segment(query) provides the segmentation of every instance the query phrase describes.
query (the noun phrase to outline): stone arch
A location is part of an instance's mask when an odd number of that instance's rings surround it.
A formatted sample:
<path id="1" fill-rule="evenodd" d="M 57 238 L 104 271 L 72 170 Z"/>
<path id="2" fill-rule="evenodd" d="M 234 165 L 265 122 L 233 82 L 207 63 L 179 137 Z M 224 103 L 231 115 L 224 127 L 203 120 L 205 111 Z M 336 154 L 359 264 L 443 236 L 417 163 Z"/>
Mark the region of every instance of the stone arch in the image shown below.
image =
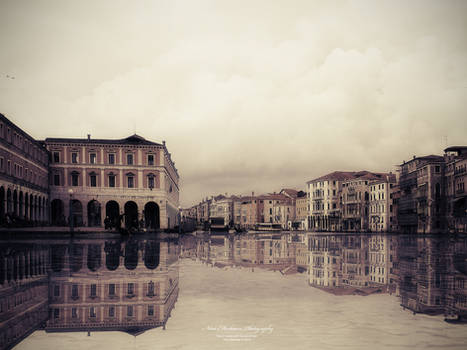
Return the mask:
<path id="1" fill-rule="evenodd" d="M 79 200 L 75 199 L 74 198 L 71 202 L 72 208 L 72 214 L 73 226 L 75 227 L 82 226 L 83 222 L 83 209 L 82 204 Z"/>
<path id="2" fill-rule="evenodd" d="M 137 267 L 138 263 L 138 242 L 136 241 L 128 241 L 126 244 L 125 249 L 124 266 L 129 270 L 133 270 Z"/>
<path id="3" fill-rule="evenodd" d="M 7 213 L 11 214 L 13 211 L 13 202 L 11 190 L 9 187 L 7 190 Z"/>
<path id="4" fill-rule="evenodd" d="M 0 218 L 1 222 L 3 222 L 5 217 L 5 190 L 3 186 L 1 186 L 0 189 Z"/>
<path id="5" fill-rule="evenodd" d="M 160 227 L 160 210 L 158 204 L 152 201 L 147 203 L 146 204 L 144 208 L 145 222 L 147 228 L 154 229 L 159 229 Z"/>
<path id="6" fill-rule="evenodd" d="M 160 258 L 160 242 L 152 241 L 147 241 L 145 245 L 144 257 L 144 261 L 145 265 L 148 269 L 154 269 L 158 267 L 159 266 Z"/>
<path id="7" fill-rule="evenodd" d="M 101 226 L 101 204 L 96 200 L 92 200 L 87 203 L 88 218 L 88 226 L 92 227 Z"/>
<path id="8" fill-rule="evenodd" d="M 13 192 L 13 214 L 16 216 L 18 216 L 18 193 L 16 189 Z"/>
<path id="9" fill-rule="evenodd" d="M 89 270 L 93 271 L 97 271 L 101 266 L 101 246 L 96 244 L 89 244 L 88 247 L 87 266 Z"/>
<path id="10" fill-rule="evenodd" d="M 20 191 L 19 194 L 19 215 L 22 219 L 24 216 L 24 196 L 22 191 Z"/>
<path id="11" fill-rule="evenodd" d="M 51 267 L 54 272 L 58 272 L 62 271 L 64 267 L 66 248 L 66 246 L 57 245 L 51 247 Z M 36 265 L 38 262 L 36 258 L 36 260 Z"/>
<path id="12" fill-rule="evenodd" d="M 128 229 L 134 228 L 138 228 L 138 208 L 137 204 L 133 201 L 129 201 L 124 204 L 125 221 L 125 227 Z"/>
<path id="13" fill-rule="evenodd" d="M 64 219 L 64 203 L 59 199 L 53 199 L 51 203 L 51 221 L 53 225 L 63 225 L 65 224 Z"/>
<path id="14" fill-rule="evenodd" d="M 119 266 L 120 263 L 121 247 L 119 242 L 107 242 L 106 241 L 104 250 L 106 254 L 106 268 L 111 271 L 116 270 Z"/>
<path id="15" fill-rule="evenodd" d="M 72 272 L 77 272 L 81 270 L 83 266 L 83 255 L 84 249 L 83 245 L 78 244 L 74 244 L 71 248 L 70 259 L 70 267 Z"/>
<path id="16" fill-rule="evenodd" d="M 108 217 L 110 221 L 111 226 L 119 228 L 121 223 L 120 220 L 120 211 L 119 204 L 115 201 L 111 200 L 106 203 L 106 217 Z"/>

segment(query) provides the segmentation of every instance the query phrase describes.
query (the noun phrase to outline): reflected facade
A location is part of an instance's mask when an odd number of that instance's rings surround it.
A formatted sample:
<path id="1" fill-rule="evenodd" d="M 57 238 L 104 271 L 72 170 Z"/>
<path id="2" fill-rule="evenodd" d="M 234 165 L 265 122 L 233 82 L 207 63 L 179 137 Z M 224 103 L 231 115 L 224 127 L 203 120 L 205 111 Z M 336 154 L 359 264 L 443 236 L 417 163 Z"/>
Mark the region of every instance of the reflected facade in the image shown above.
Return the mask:
<path id="1" fill-rule="evenodd" d="M 43 329 L 48 332 L 93 331 L 121 331 L 137 335 L 149 329 L 165 325 L 178 298 L 179 284 L 178 257 L 180 253 L 178 239 L 146 239 L 142 238 L 125 240 L 115 239 L 57 239 L 45 240 L 40 244 L 24 241 L 10 241 L 1 245 L 0 276 L 0 341 L 9 349 L 36 329 Z"/>

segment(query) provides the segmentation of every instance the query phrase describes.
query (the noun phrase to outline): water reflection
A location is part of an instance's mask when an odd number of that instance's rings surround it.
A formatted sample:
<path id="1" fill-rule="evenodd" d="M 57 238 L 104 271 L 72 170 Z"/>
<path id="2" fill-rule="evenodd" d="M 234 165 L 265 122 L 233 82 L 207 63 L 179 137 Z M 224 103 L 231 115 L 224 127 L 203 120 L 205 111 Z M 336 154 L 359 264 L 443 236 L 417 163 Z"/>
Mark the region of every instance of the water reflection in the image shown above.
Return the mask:
<path id="1" fill-rule="evenodd" d="M 0 341 L 2 348 L 10 348 L 36 329 L 44 329 L 49 332 L 92 331 L 123 331 L 135 335 L 155 327 L 164 327 L 178 297 L 179 287 L 178 257 L 180 253 L 177 239 L 159 239 L 135 238 L 124 241 L 117 239 L 72 239 L 59 237 L 54 239 L 42 240 L 39 245 L 32 240 L 7 241 L 0 243 Z"/>
<path id="2" fill-rule="evenodd" d="M 304 277 L 310 286 L 338 295 L 367 295 L 375 293 L 389 293 L 399 298 L 402 307 L 415 313 L 444 314 L 449 322 L 454 317 L 458 323 L 467 319 L 467 238 L 462 236 L 443 237 L 388 235 L 312 234 L 288 234 L 266 234 L 231 236 L 216 236 L 184 237 L 181 244 L 181 256 L 187 258 L 196 258 L 218 267 L 230 266 L 259 267 L 272 270 L 278 270 L 283 274 L 305 272 Z"/>

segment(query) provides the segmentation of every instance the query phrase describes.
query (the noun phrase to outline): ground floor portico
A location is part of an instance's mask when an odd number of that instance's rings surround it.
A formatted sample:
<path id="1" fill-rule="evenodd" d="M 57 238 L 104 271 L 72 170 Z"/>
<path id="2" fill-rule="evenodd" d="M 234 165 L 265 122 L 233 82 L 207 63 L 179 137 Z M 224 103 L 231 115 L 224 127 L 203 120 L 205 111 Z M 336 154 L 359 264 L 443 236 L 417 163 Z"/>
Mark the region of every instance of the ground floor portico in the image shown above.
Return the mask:
<path id="1" fill-rule="evenodd" d="M 70 194 L 62 193 L 51 193 L 50 200 L 50 221 L 52 225 L 64 226 L 70 224 L 70 217 L 74 227 L 86 226 L 89 227 L 134 228 L 143 228 L 152 230 L 172 228 L 178 224 L 178 210 L 165 199 L 158 196 L 151 196 L 143 195 L 139 196 L 119 194 L 103 194 L 97 195 L 82 193 L 74 193 Z"/>

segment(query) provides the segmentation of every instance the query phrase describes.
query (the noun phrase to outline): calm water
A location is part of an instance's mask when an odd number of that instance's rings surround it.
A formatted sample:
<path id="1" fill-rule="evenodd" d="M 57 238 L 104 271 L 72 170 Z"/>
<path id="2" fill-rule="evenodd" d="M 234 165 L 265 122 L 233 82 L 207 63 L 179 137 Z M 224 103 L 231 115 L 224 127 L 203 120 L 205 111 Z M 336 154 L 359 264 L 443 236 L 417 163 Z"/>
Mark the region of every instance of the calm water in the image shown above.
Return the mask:
<path id="1" fill-rule="evenodd" d="M 0 240 L 0 341 L 2 348 L 29 349 L 93 349 L 97 348 L 134 349 L 171 348 L 175 349 L 246 348 L 360 349 L 364 348 L 385 349 L 433 348 L 464 349 L 467 343 L 467 325 L 462 323 L 467 315 L 467 238 L 461 237 L 394 236 L 388 235 L 263 234 L 236 236 L 192 236 L 159 238 L 143 236 L 122 239 L 117 236 L 56 236 L 39 240 L 27 237 Z"/>

